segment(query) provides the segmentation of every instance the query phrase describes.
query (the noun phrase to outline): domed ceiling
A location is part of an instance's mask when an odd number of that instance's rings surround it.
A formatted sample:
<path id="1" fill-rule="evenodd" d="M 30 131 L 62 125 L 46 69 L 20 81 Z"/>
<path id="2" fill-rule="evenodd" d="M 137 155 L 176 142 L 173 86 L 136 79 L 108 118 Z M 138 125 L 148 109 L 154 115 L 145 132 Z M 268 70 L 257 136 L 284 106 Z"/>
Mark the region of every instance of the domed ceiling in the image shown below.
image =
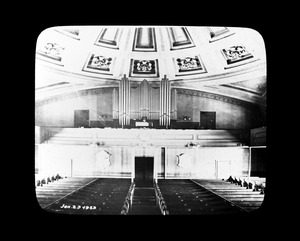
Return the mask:
<path id="1" fill-rule="evenodd" d="M 247 28 L 220 27 L 162 26 L 59 26 L 46 29 L 39 35 L 36 45 L 36 61 L 35 84 L 37 101 L 76 91 L 106 87 L 117 86 L 123 77 L 129 78 L 132 85 L 139 83 L 146 79 L 152 86 L 159 86 L 160 81 L 164 78 L 169 78 L 172 87 L 197 90 L 238 99 L 256 104 L 265 105 L 266 101 L 266 56 L 264 42 L 262 36 L 254 30 Z"/>

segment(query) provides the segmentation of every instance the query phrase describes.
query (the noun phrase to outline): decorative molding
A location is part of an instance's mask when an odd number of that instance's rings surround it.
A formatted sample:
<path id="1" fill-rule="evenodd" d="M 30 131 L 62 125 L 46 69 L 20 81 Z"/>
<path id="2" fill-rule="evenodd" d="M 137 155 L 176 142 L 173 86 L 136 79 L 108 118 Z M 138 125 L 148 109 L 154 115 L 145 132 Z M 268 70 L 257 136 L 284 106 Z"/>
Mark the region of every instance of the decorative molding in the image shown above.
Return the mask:
<path id="1" fill-rule="evenodd" d="M 80 40 L 80 30 L 76 28 L 65 28 L 67 29 L 56 28 L 55 30 L 60 33 L 67 36 L 77 40 Z"/>
<path id="2" fill-rule="evenodd" d="M 267 88 L 267 82 L 266 77 L 258 77 L 260 78 L 255 78 L 247 80 L 220 85 L 227 88 L 230 88 L 241 91 L 246 92 L 257 95 L 261 97 L 262 97 L 266 94 Z"/>
<path id="3" fill-rule="evenodd" d="M 158 65 L 158 61 L 157 59 L 153 60 L 137 60 L 131 59 L 130 67 L 130 71 L 129 76 L 132 77 L 141 77 L 145 78 L 145 77 L 149 78 L 154 77 L 159 77 Z"/>
<path id="4" fill-rule="evenodd" d="M 230 36 L 234 34 L 236 34 L 230 30 L 226 27 L 209 27 L 207 28 L 209 31 L 211 40 L 210 38 L 209 42 L 211 43 Z"/>
<path id="5" fill-rule="evenodd" d="M 64 82 L 60 82 L 44 86 L 35 88 L 35 90 L 41 90 L 47 88 L 59 87 L 57 86 L 61 87 L 59 86 L 70 84 L 70 82 L 68 82 L 62 81 Z"/>
<path id="6" fill-rule="evenodd" d="M 62 56 L 63 52 L 65 49 L 65 47 L 61 46 L 61 45 L 54 42 L 48 42 L 44 44 L 44 46 L 40 49 L 38 49 L 36 53 L 37 53 L 36 57 L 39 59 L 52 63 L 62 66 L 63 66 L 62 60 Z"/>
<path id="7" fill-rule="evenodd" d="M 177 90 L 177 95 L 181 94 L 183 95 L 194 96 L 203 98 L 207 98 L 225 102 L 226 103 L 240 106 L 246 108 L 250 109 L 257 108 L 257 104 L 256 104 L 249 102 L 248 102 L 234 98 L 221 95 L 207 92 L 195 90 L 191 90 L 187 89 L 176 88 Z"/>
<path id="8" fill-rule="evenodd" d="M 68 99 L 81 97 L 89 95 L 89 94 L 94 95 L 98 95 L 102 93 L 112 93 L 113 91 L 116 87 L 106 87 L 104 88 L 88 89 L 77 91 L 71 93 L 63 94 L 55 96 L 52 96 L 48 98 L 40 100 L 36 100 L 35 105 L 36 107 L 40 106 L 54 102 L 60 101 Z"/>
<path id="9" fill-rule="evenodd" d="M 234 83 L 221 85 L 222 86 L 228 88 L 230 88 L 246 92 L 257 95 L 261 96 L 261 97 L 265 95 L 266 93 L 267 84 L 266 82 L 261 84 L 260 84 L 257 89 L 258 90 L 254 90 L 247 88 L 245 88 Z"/>
<path id="10" fill-rule="evenodd" d="M 199 69 L 202 69 L 200 62 L 197 56 L 193 57 L 188 57 L 181 59 L 182 58 L 177 58 L 176 60 L 179 67 L 179 72 L 191 71 Z"/>
<path id="11" fill-rule="evenodd" d="M 89 55 L 85 64 L 82 70 L 82 71 L 100 74 L 109 75 L 113 75 L 112 70 L 113 65 L 114 63 L 114 59 L 110 57 L 106 57 L 99 55 L 93 54 L 89 54 Z"/>
<path id="12" fill-rule="evenodd" d="M 172 50 L 183 49 L 188 48 L 195 47 L 195 45 L 186 27 L 170 27 L 168 28 L 167 28 L 169 36 L 171 48 L 169 49 Z"/>
<path id="13" fill-rule="evenodd" d="M 176 155 L 177 157 L 177 166 L 181 168 L 190 170 L 190 169 L 192 165 L 192 158 L 190 154 L 184 153 L 180 153 L 182 154 Z"/>
<path id="14" fill-rule="evenodd" d="M 222 51 L 221 51 L 224 57 L 225 58 L 228 65 L 231 64 L 241 61 L 251 58 L 253 58 L 253 55 L 247 51 L 245 47 L 241 45 L 236 45 L 238 46 L 233 46 L 227 49 L 222 49 Z"/>
<path id="15" fill-rule="evenodd" d="M 108 48 L 119 49 L 119 40 L 121 36 L 122 30 L 123 29 L 112 27 L 108 28 L 103 28 L 100 33 L 94 44 L 98 46 L 104 47 Z"/>
<path id="16" fill-rule="evenodd" d="M 175 65 L 176 71 L 175 77 L 176 76 L 181 76 L 190 75 L 207 73 L 206 69 L 199 55 L 197 56 L 191 57 L 177 58 L 176 61 L 173 57 L 173 61 Z"/>
<path id="17" fill-rule="evenodd" d="M 111 164 L 110 159 L 110 155 L 112 154 L 110 154 L 106 151 L 104 150 L 99 151 L 101 152 L 96 153 L 96 167 L 98 170 L 107 169 Z"/>
<path id="18" fill-rule="evenodd" d="M 39 69 L 39 71 L 49 71 L 50 74 L 58 74 L 62 81 L 65 81 L 66 77 L 68 78 L 72 78 L 72 81 L 75 77 L 76 79 L 76 83 L 78 79 L 82 84 L 86 85 L 87 81 L 97 82 L 98 85 L 100 82 L 105 83 L 111 85 L 118 86 L 118 84 L 119 80 L 110 75 L 97 76 L 89 74 L 86 71 L 78 72 L 69 71 L 63 68 L 56 68 L 53 66 L 49 65 L 45 65 L 40 62 L 35 63 L 40 66 L 37 68 L 46 68 L 42 70 Z M 114 62 L 115 59 L 111 60 Z"/>
<path id="19" fill-rule="evenodd" d="M 222 49 L 221 52 L 223 56 L 225 59 L 227 65 L 223 68 L 226 69 L 228 69 L 251 63 L 259 60 L 259 58 L 254 58 L 254 56 L 247 50 L 245 46 L 241 45 L 236 45 L 225 49 Z"/>

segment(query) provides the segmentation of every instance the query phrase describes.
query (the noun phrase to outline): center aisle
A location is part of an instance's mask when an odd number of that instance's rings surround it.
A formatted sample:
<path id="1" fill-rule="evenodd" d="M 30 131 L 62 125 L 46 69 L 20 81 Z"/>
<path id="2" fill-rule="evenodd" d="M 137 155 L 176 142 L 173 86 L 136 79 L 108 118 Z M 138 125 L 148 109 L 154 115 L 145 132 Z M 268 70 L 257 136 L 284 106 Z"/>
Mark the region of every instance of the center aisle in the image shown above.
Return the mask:
<path id="1" fill-rule="evenodd" d="M 156 198 L 155 191 L 153 186 L 153 182 L 149 181 L 141 181 L 137 180 L 136 182 L 136 186 L 134 190 L 132 206 L 132 211 L 131 209 L 130 215 L 161 215 L 159 208 L 156 203 Z"/>

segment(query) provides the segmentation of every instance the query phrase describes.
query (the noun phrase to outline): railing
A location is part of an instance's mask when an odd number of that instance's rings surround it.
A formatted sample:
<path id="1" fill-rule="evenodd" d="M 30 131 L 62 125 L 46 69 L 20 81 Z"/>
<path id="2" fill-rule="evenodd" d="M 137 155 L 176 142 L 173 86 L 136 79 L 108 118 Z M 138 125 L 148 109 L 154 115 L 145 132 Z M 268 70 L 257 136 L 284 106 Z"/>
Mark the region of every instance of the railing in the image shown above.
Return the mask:
<path id="1" fill-rule="evenodd" d="M 129 214 L 132 207 L 133 194 L 134 192 L 135 184 L 136 183 L 132 182 L 127 195 L 125 199 L 124 203 L 122 207 L 121 212 L 120 214 L 123 215 L 127 215 Z"/>
<path id="2" fill-rule="evenodd" d="M 169 211 L 167 210 L 167 206 L 162 195 L 160 190 L 156 182 L 154 182 L 154 188 L 156 196 L 156 202 L 160 209 L 162 215 L 169 215 Z"/>

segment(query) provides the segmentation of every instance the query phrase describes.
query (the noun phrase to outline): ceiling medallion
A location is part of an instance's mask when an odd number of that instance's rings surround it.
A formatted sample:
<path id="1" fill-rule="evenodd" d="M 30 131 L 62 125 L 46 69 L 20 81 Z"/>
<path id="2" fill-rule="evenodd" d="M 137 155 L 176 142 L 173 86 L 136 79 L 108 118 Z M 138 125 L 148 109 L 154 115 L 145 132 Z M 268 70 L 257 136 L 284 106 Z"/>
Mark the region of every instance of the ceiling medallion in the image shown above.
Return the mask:
<path id="1" fill-rule="evenodd" d="M 91 54 L 90 54 L 83 68 L 83 71 L 95 73 L 106 74 L 111 74 L 111 68 L 113 60 L 111 57 L 105 57 L 101 55 Z"/>
<path id="2" fill-rule="evenodd" d="M 159 77 L 158 70 L 158 60 L 133 60 L 132 58 L 131 63 L 131 67 L 129 76 L 132 77 Z"/>
<path id="3" fill-rule="evenodd" d="M 155 67 L 155 65 L 154 61 L 151 61 L 143 60 L 141 61 L 135 61 L 134 72 L 134 73 L 141 72 L 148 73 L 152 73 Z"/>
<path id="4" fill-rule="evenodd" d="M 92 55 L 89 62 L 87 67 L 90 68 L 98 69 L 100 70 L 109 71 L 109 67 L 111 63 L 112 59 L 113 58 L 106 58 L 102 56 L 98 56 Z"/>
<path id="5" fill-rule="evenodd" d="M 53 63 L 57 64 L 61 64 L 62 60 L 62 53 L 65 48 L 65 47 L 53 42 L 47 42 L 43 47 L 43 48 L 37 50 L 37 54 L 39 55 L 39 59 L 40 59 Z"/>
<path id="6" fill-rule="evenodd" d="M 200 74 L 205 73 L 207 72 L 199 56 L 194 56 L 196 57 L 190 57 L 180 58 L 174 59 L 173 60 L 175 64 L 176 68 L 177 71 L 176 76 L 180 76 L 196 74 Z"/>
<path id="7" fill-rule="evenodd" d="M 247 51 L 245 47 L 240 45 L 236 46 L 233 46 L 227 49 L 222 49 L 222 52 L 226 60 L 227 64 L 231 64 L 248 59 L 253 57 L 253 55 Z"/>
<path id="8" fill-rule="evenodd" d="M 183 58 L 185 59 L 177 58 L 177 64 L 179 67 L 179 72 L 189 71 L 197 69 L 201 69 L 201 65 L 199 60 L 197 56 L 195 58 L 189 57 Z"/>

